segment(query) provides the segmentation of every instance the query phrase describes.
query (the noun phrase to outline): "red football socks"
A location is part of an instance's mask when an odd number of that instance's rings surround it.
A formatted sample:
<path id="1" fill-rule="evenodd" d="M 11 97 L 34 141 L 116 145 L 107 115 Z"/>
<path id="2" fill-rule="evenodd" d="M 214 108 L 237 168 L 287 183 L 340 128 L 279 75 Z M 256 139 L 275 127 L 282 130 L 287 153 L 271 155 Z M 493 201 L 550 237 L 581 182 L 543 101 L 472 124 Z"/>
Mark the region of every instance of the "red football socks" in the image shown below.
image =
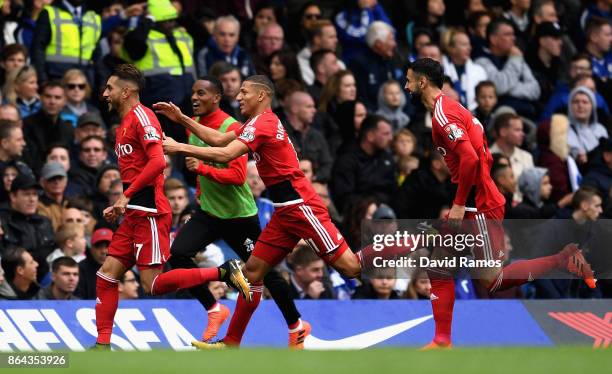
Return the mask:
<path id="1" fill-rule="evenodd" d="M 252 315 L 259 305 L 263 289 L 263 282 L 253 282 L 251 286 L 252 297 L 252 301 L 250 302 L 245 301 L 243 297 L 238 297 L 236 308 L 229 325 L 227 333 L 223 340 L 224 344 L 237 346 L 240 345 L 243 335 L 250 320 Z"/>
<path id="2" fill-rule="evenodd" d="M 451 333 L 453 310 L 455 299 L 455 287 L 453 279 L 436 279 L 435 276 L 430 276 L 431 288 L 431 294 L 430 298 L 432 307 L 435 324 L 435 335 L 433 341 L 440 345 L 447 345 L 451 343 Z"/>
<path id="3" fill-rule="evenodd" d="M 549 272 L 560 267 L 560 255 L 556 255 L 548 256 L 534 259 L 517 261 L 504 267 L 495 282 L 492 283 L 489 287 L 489 292 L 493 293 L 497 291 L 504 290 L 521 285 L 529 281 L 536 279 Z"/>
<path id="4" fill-rule="evenodd" d="M 174 269 L 164 273 L 159 274 L 152 282 L 151 291 L 151 295 L 158 295 L 176 291 L 180 289 L 187 289 L 203 283 L 220 280 L 218 268 L 193 268 L 191 269 Z"/>
<path id="5" fill-rule="evenodd" d="M 109 277 L 99 272 L 98 271 L 96 281 L 96 292 L 97 296 L 95 309 L 96 319 L 96 324 L 98 333 L 97 342 L 99 344 L 110 344 L 114 317 L 118 306 L 118 280 Z"/>

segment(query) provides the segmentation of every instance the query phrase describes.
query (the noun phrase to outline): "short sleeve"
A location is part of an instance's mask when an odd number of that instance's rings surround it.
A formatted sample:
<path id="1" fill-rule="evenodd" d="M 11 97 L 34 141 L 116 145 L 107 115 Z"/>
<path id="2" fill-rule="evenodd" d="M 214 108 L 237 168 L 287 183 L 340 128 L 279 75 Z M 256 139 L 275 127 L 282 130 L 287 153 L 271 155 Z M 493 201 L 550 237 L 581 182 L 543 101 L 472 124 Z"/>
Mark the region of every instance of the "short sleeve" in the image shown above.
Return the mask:
<path id="1" fill-rule="evenodd" d="M 249 149 L 251 151 L 255 152 L 262 145 L 266 143 L 271 136 L 275 136 L 269 131 L 272 127 L 270 122 L 264 119 L 260 119 L 252 122 L 248 122 L 235 130 L 234 130 L 237 135 L 237 139 L 246 145 Z"/>

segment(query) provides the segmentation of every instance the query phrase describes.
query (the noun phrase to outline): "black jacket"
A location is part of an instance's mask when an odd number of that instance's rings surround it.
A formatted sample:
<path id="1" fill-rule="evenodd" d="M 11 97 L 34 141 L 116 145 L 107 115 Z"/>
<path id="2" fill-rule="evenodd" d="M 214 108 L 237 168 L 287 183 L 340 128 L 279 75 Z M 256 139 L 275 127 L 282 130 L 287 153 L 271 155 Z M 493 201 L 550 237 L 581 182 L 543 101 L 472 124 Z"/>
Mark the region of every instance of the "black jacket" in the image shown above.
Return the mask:
<path id="1" fill-rule="evenodd" d="M 68 171 L 68 176 L 72 186 L 69 197 L 78 196 L 86 196 L 90 199 L 96 195 L 97 191 L 97 176 L 98 170 L 87 166 L 80 162 Z"/>
<path id="2" fill-rule="evenodd" d="M 2 228 L 4 232 L 1 243 L 2 252 L 10 248 L 18 247 L 22 247 L 29 251 L 32 256 L 38 263 L 37 278 L 39 281 L 48 273 L 49 269 L 46 258 L 55 248 L 54 234 L 51 222 L 48 218 L 37 214 L 30 216 L 26 216 L 10 208 L 2 208 L 0 211 L 0 217 Z"/>
<path id="3" fill-rule="evenodd" d="M 73 143 L 74 135 L 74 128 L 70 123 L 59 118 L 55 121 L 42 110 L 24 119 L 23 131 L 26 143 L 24 154 L 24 160 L 35 172 L 39 171 L 44 163 L 46 150 L 49 145 L 53 143 L 62 143 L 68 146 Z"/>
<path id="4" fill-rule="evenodd" d="M 99 269 L 101 265 L 96 262 L 93 258 L 88 251 L 87 256 L 84 260 L 79 263 L 79 280 L 77 288 L 74 294 L 78 297 L 82 299 L 96 299 L 96 274 Z"/>
<path id="5" fill-rule="evenodd" d="M 365 52 L 354 59 L 349 63 L 349 68 L 355 77 L 359 102 L 363 102 L 369 111 L 376 111 L 378 100 L 378 92 L 383 83 L 390 80 L 399 78 L 396 73 L 396 69 L 392 60 L 384 59 L 379 55 L 369 49 Z"/>
<path id="6" fill-rule="evenodd" d="M 380 151 L 372 156 L 365 153 L 361 147 L 357 147 L 344 154 L 339 156 L 334 165 L 332 176 L 332 196 L 335 204 L 341 212 L 346 212 L 349 205 L 360 197 L 367 196 L 374 196 L 383 202 L 388 203 L 391 197 L 395 192 L 397 188 L 397 184 L 395 174 L 395 163 L 392 154 L 387 151 Z"/>
<path id="7" fill-rule="evenodd" d="M 440 182 L 428 167 L 414 171 L 404 182 L 401 186 L 393 202 L 392 206 L 398 218 L 403 219 L 435 219 L 439 218 L 440 211 L 444 206 L 451 207 L 455 189 L 449 178 L 445 182 Z"/>

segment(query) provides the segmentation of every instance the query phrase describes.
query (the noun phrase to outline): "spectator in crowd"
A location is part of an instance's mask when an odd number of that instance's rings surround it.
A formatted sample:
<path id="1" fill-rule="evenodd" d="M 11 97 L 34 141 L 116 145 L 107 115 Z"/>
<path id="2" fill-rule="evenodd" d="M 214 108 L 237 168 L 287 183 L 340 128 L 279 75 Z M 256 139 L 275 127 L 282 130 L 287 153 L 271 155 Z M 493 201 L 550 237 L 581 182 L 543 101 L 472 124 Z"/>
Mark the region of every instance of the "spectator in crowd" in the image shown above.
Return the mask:
<path id="1" fill-rule="evenodd" d="M 532 103 L 540 98 L 540 87 L 531 70 L 523 58 L 523 53 L 515 44 L 515 34 L 512 24 L 507 20 L 502 18 L 491 22 L 487 29 L 487 37 L 490 53 L 478 58 L 476 62 L 484 68 L 489 79 L 495 84 L 500 104 L 510 105 L 520 114 L 530 118 L 534 118 L 535 110 Z"/>
<path id="2" fill-rule="evenodd" d="M 284 32 L 282 27 L 276 23 L 270 23 L 263 27 L 258 34 L 256 43 L 258 48 L 252 52 L 252 57 L 255 67 L 256 72 L 259 74 L 270 75 L 269 69 L 270 61 L 270 57 L 273 52 L 283 49 L 284 43 Z"/>
<path id="3" fill-rule="evenodd" d="M 20 174 L 14 162 L 10 162 L 3 165 L 0 169 L 0 175 L 2 178 L 2 184 L 0 190 L 0 204 L 6 204 L 9 200 L 9 195 L 12 183 L 13 180 Z"/>
<path id="4" fill-rule="evenodd" d="M 81 141 L 78 159 L 78 163 L 71 168 L 68 175 L 70 180 L 74 185 L 73 195 L 69 196 L 79 196 L 94 197 L 96 190 L 96 177 L 99 169 L 104 165 L 107 160 L 107 154 L 106 145 L 103 138 L 96 135 L 90 135 Z"/>
<path id="5" fill-rule="evenodd" d="M 608 139 L 603 145 L 601 152 L 593 161 L 590 171 L 587 173 L 582 181 L 582 186 L 590 186 L 596 188 L 603 199 L 605 208 L 608 208 L 609 204 L 612 184 L 612 140 Z"/>
<path id="6" fill-rule="evenodd" d="M 330 197 L 329 189 L 327 183 L 313 182 L 312 184 L 315 191 L 320 197 L 327 208 L 332 222 L 338 226 L 342 223 L 342 217 L 333 203 Z"/>
<path id="7" fill-rule="evenodd" d="M 410 118 L 404 111 L 407 102 L 406 97 L 399 83 L 393 79 L 384 83 L 380 88 L 378 93 L 377 104 L 378 109 L 375 113 L 386 119 L 392 126 L 393 132 L 395 132 L 406 127 L 410 123 Z"/>
<path id="8" fill-rule="evenodd" d="M 383 83 L 389 80 L 401 78 L 398 70 L 392 61 L 397 45 L 395 38 L 394 31 L 390 25 L 381 21 L 375 21 L 368 27 L 368 31 L 366 35 L 366 41 L 368 48 L 366 51 L 350 60 L 349 67 L 354 75 L 356 83 L 358 97 L 368 108 L 372 110 L 376 109 L 378 92 Z"/>
<path id="9" fill-rule="evenodd" d="M 436 150 L 432 150 L 429 155 L 429 161 L 419 169 L 406 178 L 392 202 L 392 205 L 398 217 L 402 219 L 437 219 L 442 209 L 450 206 L 455 192 L 453 185 L 450 180 L 450 173 L 443 159 L 443 156 Z"/>
<path id="10" fill-rule="evenodd" d="M 230 15 L 220 17 L 215 21 L 212 36 L 208 41 L 206 45 L 197 55 L 197 69 L 200 75 L 205 75 L 209 74 L 209 70 L 216 61 L 224 61 L 237 67 L 243 76 L 249 76 L 255 74 L 255 69 L 252 61 L 248 54 L 238 43 L 240 35 L 240 23 L 235 17 Z"/>
<path id="11" fill-rule="evenodd" d="M 120 64 L 125 63 L 121 57 L 121 52 L 123 48 L 124 41 L 124 37 L 127 31 L 127 27 L 119 26 L 110 30 L 106 36 L 106 39 L 110 49 L 108 51 L 95 66 L 96 72 L 95 82 L 91 82 L 93 86 L 98 88 L 103 87 L 106 83 L 113 70 Z M 99 89 L 96 89 L 95 92 L 99 92 Z"/>
<path id="12" fill-rule="evenodd" d="M 416 150 L 417 144 L 416 136 L 408 129 L 404 128 L 395 133 L 393 141 L 393 151 L 397 167 L 398 167 L 397 176 L 398 185 L 402 185 L 408 175 L 409 175 L 415 170 L 419 168 L 419 159 L 413 156 Z"/>
<path id="13" fill-rule="evenodd" d="M 562 115 L 553 115 L 550 121 L 545 122 L 539 125 L 537 132 L 537 136 L 539 155 L 536 164 L 547 169 L 553 186 L 553 190 L 551 196 L 551 201 L 558 202 L 560 199 L 574 191 L 578 188 L 579 173 L 577 165 L 573 158 L 569 156 L 568 134 L 569 130 L 569 122 L 566 116 Z"/>
<path id="14" fill-rule="evenodd" d="M 312 183 L 313 182 L 315 173 L 314 172 L 314 168 L 313 164 L 314 164 L 312 160 L 308 158 L 300 157 L 299 161 L 299 165 L 300 169 L 304 174 L 308 181 Z"/>
<path id="15" fill-rule="evenodd" d="M 487 35 L 486 31 L 492 19 L 492 17 L 490 13 L 486 11 L 480 11 L 472 14 L 468 20 L 468 29 L 472 50 L 471 56 L 474 60 L 486 54 L 486 50 L 488 46 Z"/>
<path id="16" fill-rule="evenodd" d="M 55 238 L 55 242 L 58 246 L 46 259 L 49 266 L 51 268 L 52 263 L 58 258 L 67 256 L 73 259 L 78 263 L 84 259 L 87 245 L 85 235 L 85 226 L 81 223 L 67 223 L 60 226 L 56 231 Z"/>
<path id="17" fill-rule="evenodd" d="M 518 184 L 511 168 L 509 164 L 494 164 L 491 169 L 491 175 L 493 180 L 499 191 L 503 194 L 506 201 L 505 206 L 505 212 L 504 219 L 513 219 L 528 218 L 520 215 L 513 209 L 520 201 L 515 201 L 513 195 L 517 192 Z"/>
<path id="18" fill-rule="evenodd" d="M 42 106 L 39 111 L 25 119 L 23 129 L 26 142 L 26 146 L 25 159 L 34 171 L 40 170 L 44 162 L 45 151 L 48 145 L 53 143 L 60 142 L 66 144 L 72 144 L 74 136 L 74 130 L 72 125 L 59 116 L 64 107 L 66 102 L 65 92 L 63 87 L 59 81 L 48 81 L 43 84 L 41 90 L 41 98 Z"/>
<path id="19" fill-rule="evenodd" d="M 335 17 L 334 22 L 338 32 L 338 37 L 342 44 L 342 60 L 349 61 L 363 53 L 369 48 L 366 42 L 366 35 L 371 24 L 377 21 L 381 21 L 391 26 L 391 21 L 380 4 L 378 4 L 378 0 L 351 0 Z"/>
<path id="20" fill-rule="evenodd" d="M 551 219 L 561 209 L 571 204 L 573 195 L 569 194 L 562 199 L 555 203 L 550 202 L 550 198 L 553 186 L 550 182 L 550 178 L 546 169 L 539 167 L 535 167 L 524 171 L 518 181 L 518 185 L 523 197 L 523 201 L 516 207 L 522 211 L 522 218 L 531 219 Z"/>
<path id="21" fill-rule="evenodd" d="M 38 92 L 39 85 L 36 70 L 30 66 L 24 66 L 8 78 L 12 78 L 12 84 L 9 84 L 7 89 L 5 92 L 7 102 L 17 106 L 21 117 L 25 118 L 39 111 L 42 105 Z"/>
<path id="22" fill-rule="evenodd" d="M 587 22 L 586 33 L 587 42 L 585 49 L 591 59 L 593 74 L 600 82 L 607 82 L 612 76 L 612 52 L 611 48 L 612 44 L 612 26 L 609 19 L 593 18 Z"/>
<path id="23" fill-rule="evenodd" d="M 331 145 L 334 156 L 345 153 L 346 151 L 358 146 L 358 141 L 359 131 L 363 122 L 367 115 L 367 109 L 363 103 L 355 100 L 349 100 L 338 105 L 333 117 L 334 121 L 339 125 L 340 143 Z"/>
<path id="24" fill-rule="evenodd" d="M 15 74 L 23 68 L 26 64 L 28 56 L 28 51 L 22 44 L 14 43 L 3 47 L 0 52 L 0 68 L 2 68 L 4 75 L 0 75 L 0 87 L 2 87 L 2 93 L 6 95 L 6 89 L 7 84 L 11 83 L 11 77 L 15 77 Z"/>
<path id="25" fill-rule="evenodd" d="M 228 291 L 228 287 L 224 282 L 218 281 L 208 282 L 208 288 L 211 293 L 215 299 L 216 300 L 218 301 L 226 298 L 226 292 Z"/>
<path id="26" fill-rule="evenodd" d="M 95 299 L 96 295 L 96 274 L 101 265 L 104 263 L 113 234 L 111 230 L 107 228 L 100 228 L 93 232 L 91 240 L 91 245 L 86 254 L 86 258 L 79 263 L 79 273 L 80 275 L 77 289 L 74 294 L 83 299 Z"/>
<path id="27" fill-rule="evenodd" d="M 274 23 L 281 23 L 281 15 L 282 9 L 278 7 L 274 0 L 261 0 L 263 1 L 258 1 L 253 9 L 253 15 L 252 20 L 249 21 L 244 29 L 245 31 L 240 33 L 240 44 L 245 50 L 250 51 L 254 49 L 259 31 L 269 24 Z M 210 29 L 214 28 L 214 21 L 213 25 Z"/>
<path id="28" fill-rule="evenodd" d="M 169 202 L 172 210 L 172 224 L 171 231 L 174 232 L 178 227 L 180 213 L 189 205 L 188 191 L 186 187 L 183 183 L 178 180 L 173 178 L 170 178 L 165 181 L 164 186 L 164 191 L 165 195 Z"/>
<path id="29" fill-rule="evenodd" d="M 475 94 L 477 106 L 472 113 L 481 123 L 484 127 L 486 133 L 489 133 L 493 127 L 492 114 L 497 104 L 497 95 L 495 85 L 490 80 L 485 80 L 478 84 L 475 89 Z"/>
<path id="30" fill-rule="evenodd" d="M 355 203 L 350 206 L 343 222 L 343 234 L 348 243 L 351 248 L 360 249 L 363 243 L 362 229 L 363 223 L 373 219 L 374 212 L 378 209 L 379 203 L 375 197 L 371 196 L 364 196 L 356 199 Z"/>
<path id="31" fill-rule="evenodd" d="M 109 201 L 109 206 L 112 206 L 119 198 L 123 192 L 123 183 L 120 179 L 116 179 L 111 182 L 108 193 Z"/>
<path id="32" fill-rule="evenodd" d="M 334 170 L 332 174 L 332 187 L 334 202 L 341 212 L 346 212 L 358 196 L 373 195 L 377 197 L 383 202 L 388 202 L 396 190 L 395 165 L 390 149 L 392 138 L 392 132 L 391 125 L 381 117 L 376 115 L 370 115 L 363 121 L 359 133 L 359 147 L 339 156 L 334 165 Z"/>
<path id="33" fill-rule="evenodd" d="M 409 62 L 414 62 L 418 57 L 417 55 L 419 50 L 425 45 L 432 43 L 432 39 L 433 37 L 431 32 L 427 29 L 421 28 L 416 28 L 413 32 L 411 47 L 411 51 L 408 57 Z"/>
<path id="34" fill-rule="evenodd" d="M 93 135 L 98 136 L 104 139 L 106 138 L 106 134 L 104 122 L 99 114 L 93 112 L 91 113 L 87 112 L 79 117 L 74 131 L 74 141 L 72 145 L 71 158 L 75 159 L 79 158 L 80 143 L 86 138 Z"/>
<path id="35" fill-rule="evenodd" d="M 19 110 L 16 105 L 8 103 L 0 105 L 0 120 L 7 120 L 12 121 L 16 123 L 21 127 L 23 127 L 23 122 Z"/>
<path id="36" fill-rule="evenodd" d="M 598 122 L 597 109 L 594 93 L 586 87 L 578 87 L 570 92 L 568 113 L 569 123 L 568 142 L 570 149 L 570 154 L 576 161 L 580 167 L 584 167 L 593 156 L 592 152 L 599 146 L 601 139 L 608 139 L 608 133 L 606 129 L 602 124 Z"/>
<path id="37" fill-rule="evenodd" d="M 54 232 L 58 229 L 61 224 L 62 211 L 66 206 L 68 202 L 64 194 L 68 184 L 68 179 L 66 171 L 60 163 L 51 161 L 45 164 L 41 171 L 40 183 L 43 191 L 38 200 L 37 214 L 48 218 L 51 222 Z"/>
<path id="38" fill-rule="evenodd" d="M 540 101 L 543 106 L 553 92 L 562 71 L 562 63 L 560 58 L 562 50 L 562 32 L 558 24 L 550 22 L 544 22 L 536 27 L 535 39 L 529 48 L 526 59 L 534 75 L 540 86 L 540 90 L 541 94 Z"/>
<path id="39" fill-rule="evenodd" d="M 338 40 L 336 30 L 333 24 L 327 20 L 322 20 L 316 22 L 308 44 L 296 55 L 303 80 L 308 85 L 314 85 L 316 76 L 314 69 L 311 65 L 310 61 L 313 53 L 322 50 L 328 50 L 335 55 L 338 43 Z M 347 68 L 344 63 L 336 58 L 335 63 L 338 67 L 338 68 L 343 70 Z"/>
<path id="40" fill-rule="evenodd" d="M 313 52 L 309 59 L 309 67 L 313 73 L 313 83 L 307 89 L 317 104 L 321 97 L 322 92 L 325 86 L 332 76 L 337 73 L 340 69 L 339 61 L 336 56 L 335 52 L 327 49 L 320 49 L 314 52 Z"/>
<path id="41" fill-rule="evenodd" d="M 91 96 L 92 88 L 83 72 L 78 69 L 70 69 L 65 72 L 62 81 L 66 95 L 66 104 L 61 114 L 62 119 L 69 121 L 75 128 L 80 117 L 85 114 L 95 115 L 99 114 L 99 110 L 94 106 L 88 103 L 88 101 Z"/>
<path id="42" fill-rule="evenodd" d="M 242 82 L 242 78 L 238 68 L 228 63 L 223 62 L 219 62 L 211 66 L 210 75 L 220 80 L 223 87 L 223 96 L 220 103 L 220 108 L 234 118 L 241 120 L 245 120 L 240 112 L 239 104 L 236 98 L 239 92 Z"/>
<path id="43" fill-rule="evenodd" d="M 32 42 L 32 62 L 36 69 L 41 80 L 54 79 L 61 79 L 64 73 L 71 68 L 77 68 L 83 70 L 89 81 L 93 81 L 93 68 L 92 64 L 94 51 L 102 33 L 102 24 L 100 15 L 93 11 L 88 9 L 87 3 L 81 0 L 55 0 L 51 5 L 44 8 L 38 16 Z"/>
<path id="44" fill-rule="evenodd" d="M 396 284 L 395 273 L 395 268 L 384 268 L 380 269 L 376 269 L 364 283 L 356 289 L 351 299 L 369 299 L 388 300 L 399 299 L 400 297 L 397 291 L 393 290 Z"/>
<path id="45" fill-rule="evenodd" d="M 596 18 L 600 18 L 612 23 L 612 14 L 610 5 L 608 1 L 604 0 L 591 0 L 585 7 L 583 12 L 580 17 L 580 25 L 583 31 L 588 27 L 588 23 L 591 19 Z"/>
<path id="46" fill-rule="evenodd" d="M 428 43 L 422 45 L 418 50 L 417 59 L 430 58 L 442 64 L 442 54 L 440 46 L 437 44 L 432 43 Z"/>
<path id="47" fill-rule="evenodd" d="M 272 201 L 261 196 L 265 189 L 265 186 L 259 175 L 255 160 L 250 160 L 247 164 L 247 181 L 253 195 L 258 211 L 258 216 L 261 228 L 263 229 L 271 219 L 274 208 Z"/>
<path id="48" fill-rule="evenodd" d="M 37 294 L 40 288 L 37 282 L 37 273 L 38 263 L 28 251 L 20 247 L 14 247 L 3 252 L 1 260 L 1 267 L 4 271 L 4 275 L 5 281 L 0 284 L 0 299 L 9 300 L 30 300 Z"/>
<path id="49" fill-rule="evenodd" d="M 76 208 L 81 214 L 82 218 L 82 222 L 85 227 L 87 241 L 89 244 L 92 233 L 97 224 L 97 222 L 93 215 L 94 209 L 93 204 L 89 198 L 82 196 L 81 196 L 71 199 L 64 210 L 65 211 L 71 208 Z"/>
<path id="50" fill-rule="evenodd" d="M 154 103 L 162 101 L 166 102 L 171 101 L 180 106 L 183 111 L 190 107 L 189 94 L 194 81 L 195 69 L 193 58 L 193 39 L 186 30 L 177 25 L 178 12 L 169 0 L 160 0 L 150 3 L 148 10 L 148 15 L 139 18 L 137 27 L 126 33 L 121 56 L 125 61 L 132 63 L 144 74 L 147 89 L 140 93 L 143 104 L 151 107 Z M 163 131 L 168 135 L 181 141 L 187 139 L 183 127 L 161 118 Z"/>
<path id="51" fill-rule="evenodd" d="M 318 106 L 318 110 L 322 112 L 327 113 L 333 117 L 339 105 L 347 101 L 356 100 L 357 94 L 356 80 L 353 74 L 347 70 L 340 70 L 329 79 L 322 91 Z"/>
<path id="52" fill-rule="evenodd" d="M 270 56 L 269 75 L 273 82 L 278 82 L 284 79 L 291 79 L 303 84 L 303 82 L 296 56 L 293 52 L 285 50 L 280 50 L 273 52 Z"/>
<path id="53" fill-rule="evenodd" d="M 96 219 L 103 219 L 102 214 L 103 210 L 110 205 L 109 202 L 109 194 L 111 183 L 115 180 L 120 179 L 120 172 L 118 166 L 114 164 L 108 164 L 102 166 L 99 170 L 96 179 L 97 192 L 96 193 L 92 200 L 94 207 L 94 214 Z"/>
<path id="54" fill-rule="evenodd" d="M 294 299 L 333 299 L 332 284 L 326 279 L 324 279 L 325 269 L 325 264 L 313 251 L 310 247 L 304 244 L 298 244 L 297 248 L 292 252 L 291 258 L 287 260 L 292 271 L 290 275 L 290 296 Z"/>
<path id="55" fill-rule="evenodd" d="M 64 225 L 73 223 L 84 224 L 84 218 L 81 210 L 71 204 L 67 205 L 62 211 L 61 225 Z"/>
<path id="56" fill-rule="evenodd" d="M 288 39 L 295 50 L 299 49 L 309 42 L 312 34 L 316 32 L 317 23 L 321 21 L 323 17 L 322 10 L 317 1 L 305 1 L 300 7 L 295 18 L 298 22 L 293 22 L 289 23 L 289 32 Z"/>
<path id="57" fill-rule="evenodd" d="M 15 163 L 19 161 L 23 153 L 24 148 L 26 144 L 24 138 L 22 128 L 16 123 L 9 120 L 0 120 L 0 168 L 4 168 L 5 165 L 9 163 Z M 30 168 L 22 162 L 19 162 L 22 172 L 26 171 Z"/>
<path id="58" fill-rule="evenodd" d="M 534 167 L 533 156 L 528 152 L 520 148 L 524 141 L 525 135 L 523 129 L 523 124 L 522 119 L 518 115 L 511 113 L 504 113 L 497 116 L 494 123 L 494 127 L 496 139 L 494 144 L 490 148 L 491 153 L 500 153 L 509 158 L 513 172 L 515 178 L 520 178 L 522 171 Z M 520 193 L 515 193 L 514 200 L 520 202 L 522 198 Z"/>
<path id="59" fill-rule="evenodd" d="M 44 288 L 40 289 L 35 298 L 39 300 L 80 300 L 74 294 L 79 282 L 79 267 L 77 262 L 72 257 L 64 256 L 62 257 L 56 257 L 50 266 L 51 270 L 51 284 Z"/>
<path id="60" fill-rule="evenodd" d="M 128 269 L 122 276 L 119 280 L 118 290 L 119 294 L 119 299 L 122 300 L 138 299 L 139 297 L 138 290 L 140 286 L 134 272 Z"/>
<path id="61" fill-rule="evenodd" d="M 23 247 L 32 255 L 38 264 L 38 280 L 42 279 L 47 273 L 49 269 L 45 260 L 48 255 L 54 250 L 54 237 L 52 225 L 49 219 L 36 213 L 38 200 L 38 191 L 40 187 L 31 176 L 20 175 L 11 183 L 10 200 L 10 206 L 0 209 L 0 220 L 3 232 L 1 247 L 5 250 L 14 247 Z"/>
<path id="62" fill-rule="evenodd" d="M 420 269 L 415 272 L 411 278 L 410 282 L 404 296 L 405 298 L 410 299 L 429 300 L 431 296 L 431 285 L 426 269 Z"/>
<path id="63" fill-rule="evenodd" d="M 448 58 L 443 58 L 444 73 L 450 78 L 453 84 L 453 88 L 458 92 L 462 104 L 470 110 L 474 110 L 477 106 L 475 90 L 479 83 L 487 79 L 487 74 L 481 66 L 474 63 L 470 56 L 472 49 L 469 37 L 467 33 L 458 29 L 450 29 L 445 37 L 448 39 L 448 49 L 447 47 Z"/>
<path id="64" fill-rule="evenodd" d="M 308 93 L 301 91 L 297 91 L 290 95 L 286 103 L 284 114 L 281 119 L 292 142 L 299 157 L 312 160 L 317 171 L 315 180 L 324 182 L 328 180 L 330 176 L 333 160 L 330 154 L 329 147 L 323 134 L 318 130 L 311 126 L 316 110 L 314 101 Z"/>
<path id="65" fill-rule="evenodd" d="M 510 9 L 503 13 L 503 17 L 508 20 L 515 30 L 516 37 L 518 46 L 521 50 L 525 50 L 528 40 L 528 27 L 530 23 L 529 12 L 531 5 L 531 0 L 510 0 Z"/>

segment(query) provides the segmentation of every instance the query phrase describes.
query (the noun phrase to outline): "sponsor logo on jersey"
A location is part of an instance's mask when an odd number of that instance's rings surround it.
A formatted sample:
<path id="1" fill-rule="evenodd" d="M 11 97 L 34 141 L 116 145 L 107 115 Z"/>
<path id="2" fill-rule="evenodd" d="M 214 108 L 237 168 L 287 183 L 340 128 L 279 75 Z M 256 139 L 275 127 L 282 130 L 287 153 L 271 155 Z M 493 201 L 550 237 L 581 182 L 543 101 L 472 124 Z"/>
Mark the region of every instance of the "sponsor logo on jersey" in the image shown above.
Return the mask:
<path id="1" fill-rule="evenodd" d="M 145 141 L 157 141 L 161 139 L 155 127 L 148 125 L 150 126 L 144 126 L 143 129 L 145 133 L 144 138 Z"/>
<path id="2" fill-rule="evenodd" d="M 452 141 L 455 141 L 459 139 L 463 136 L 463 131 L 455 124 L 449 124 L 444 127 L 444 128 L 447 133 L 448 138 Z"/>
<path id="3" fill-rule="evenodd" d="M 126 156 L 132 153 L 133 151 L 133 147 L 129 144 L 122 144 L 120 143 L 116 145 L 115 150 L 116 155 L 120 158 L 124 156 Z"/>
<path id="4" fill-rule="evenodd" d="M 254 127 L 250 125 L 246 125 L 243 130 L 239 137 L 241 139 L 247 142 L 251 142 L 254 140 L 255 136 L 255 127 Z"/>

